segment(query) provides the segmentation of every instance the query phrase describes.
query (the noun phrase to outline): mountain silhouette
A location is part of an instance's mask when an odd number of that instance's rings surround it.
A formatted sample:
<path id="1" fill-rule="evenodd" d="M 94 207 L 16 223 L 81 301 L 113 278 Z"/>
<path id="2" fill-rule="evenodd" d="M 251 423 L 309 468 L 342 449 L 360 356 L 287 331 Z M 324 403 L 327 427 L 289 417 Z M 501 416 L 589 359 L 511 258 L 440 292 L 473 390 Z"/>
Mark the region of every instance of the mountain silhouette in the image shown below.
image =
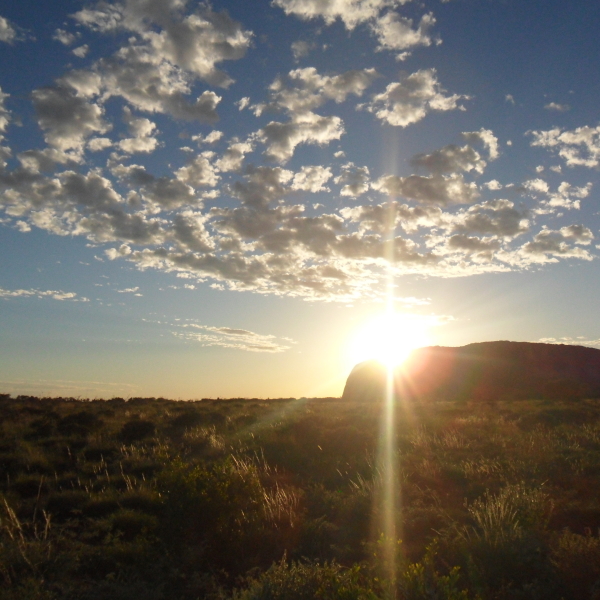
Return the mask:
<path id="1" fill-rule="evenodd" d="M 600 397 L 600 350 L 581 346 L 502 341 L 469 344 L 461 347 L 425 347 L 414 351 L 404 364 L 394 370 L 391 383 L 397 396 L 417 399 L 476 400 L 486 401 L 508 399 L 577 399 L 593 397 Z M 388 385 L 388 374 L 386 368 L 376 361 L 366 361 L 355 366 L 347 380 L 342 398 L 346 400 L 384 400 Z"/>

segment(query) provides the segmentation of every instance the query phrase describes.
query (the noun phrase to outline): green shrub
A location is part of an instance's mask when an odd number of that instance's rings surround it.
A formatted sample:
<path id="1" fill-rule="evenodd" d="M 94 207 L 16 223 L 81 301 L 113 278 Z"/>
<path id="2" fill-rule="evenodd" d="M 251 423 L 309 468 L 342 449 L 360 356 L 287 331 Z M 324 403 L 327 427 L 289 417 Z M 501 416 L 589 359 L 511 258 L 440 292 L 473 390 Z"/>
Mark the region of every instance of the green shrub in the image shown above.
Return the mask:
<path id="1" fill-rule="evenodd" d="M 247 590 L 235 592 L 233 596 L 234 600 L 376 600 L 377 596 L 367 587 L 362 573 L 357 566 L 347 569 L 334 562 L 321 564 L 305 562 L 294 562 L 287 564 L 283 559 L 280 563 L 274 564 L 256 580 L 250 580 Z"/>

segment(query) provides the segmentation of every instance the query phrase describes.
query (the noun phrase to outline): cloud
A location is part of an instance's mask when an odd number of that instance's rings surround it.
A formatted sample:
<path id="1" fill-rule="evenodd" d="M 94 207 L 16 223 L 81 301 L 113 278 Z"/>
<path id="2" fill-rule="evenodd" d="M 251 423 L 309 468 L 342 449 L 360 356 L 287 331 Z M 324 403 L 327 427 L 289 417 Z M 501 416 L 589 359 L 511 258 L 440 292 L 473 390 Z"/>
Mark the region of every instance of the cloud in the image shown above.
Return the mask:
<path id="1" fill-rule="evenodd" d="M 457 103 L 462 99 L 468 99 L 470 97 L 456 94 L 449 96 L 444 95 L 445 91 L 438 82 L 436 69 L 424 69 L 407 76 L 401 81 L 388 84 L 385 91 L 374 96 L 372 101 L 362 106 L 381 120 L 393 126 L 406 127 L 421 120 L 431 111 L 465 110 Z"/>
<path id="2" fill-rule="evenodd" d="M 259 131 L 259 139 L 268 146 L 264 154 L 268 159 L 283 163 L 288 161 L 294 153 L 296 147 L 301 144 L 314 144 L 322 146 L 334 140 L 339 140 L 345 131 L 342 120 L 336 116 L 321 116 L 311 112 L 304 112 L 285 123 L 272 121 Z"/>
<path id="3" fill-rule="evenodd" d="M 279 77 L 269 86 L 270 98 L 266 104 L 257 104 L 253 108 L 258 117 L 266 110 L 277 111 L 284 111 L 293 116 L 302 113 L 307 113 L 321 106 L 328 100 L 332 100 L 339 104 L 347 99 L 349 95 L 361 96 L 379 75 L 375 69 L 371 68 L 359 70 L 352 70 L 336 75 L 322 75 L 313 67 L 291 70 L 285 78 Z"/>
<path id="4" fill-rule="evenodd" d="M 530 227 L 530 216 L 527 210 L 519 211 L 514 207 L 514 203 L 507 200 L 496 200 L 472 206 L 465 211 L 459 212 L 447 221 L 451 232 L 459 234 L 479 234 L 506 237 L 516 236 L 527 232 Z"/>
<path id="5" fill-rule="evenodd" d="M 0 42 L 8 43 L 12 45 L 16 41 L 21 41 L 25 39 L 25 37 L 22 32 L 17 26 L 13 24 L 7 19 L 1 16 L 0 17 Z"/>
<path id="6" fill-rule="evenodd" d="M 544 131 L 534 131 L 530 132 L 533 138 L 532 146 L 547 148 L 554 152 L 558 152 L 559 156 L 564 159 L 567 167 L 582 166 L 594 169 L 600 165 L 600 126 L 594 127 L 584 126 L 571 130 L 564 130 L 557 128 Z"/>
<path id="7" fill-rule="evenodd" d="M 198 10 L 186 15 L 182 9 L 185 3 L 175 0 L 169 0 L 161 3 L 134 1 L 111 4 L 101 2 L 77 12 L 73 16 L 81 25 L 103 32 L 123 30 L 134 33 L 138 38 L 120 52 L 128 65 L 136 65 L 136 58 L 144 56 L 147 62 L 157 64 L 166 62 L 174 68 L 187 72 L 214 85 L 228 86 L 234 81 L 215 66 L 224 60 L 235 60 L 243 57 L 251 42 L 252 32 L 243 30 L 239 23 L 231 19 L 225 11 L 216 13 L 206 5 L 200 5 Z"/>
<path id="8" fill-rule="evenodd" d="M 80 33 L 72 33 L 58 27 L 53 34 L 52 39 L 61 43 L 66 46 L 70 46 L 80 37 Z"/>
<path id="9" fill-rule="evenodd" d="M 351 162 L 342 166 L 342 172 L 339 176 L 335 178 L 335 183 L 343 185 L 340 194 L 341 196 L 356 197 L 368 191 L 370 184 L 370 175 L 368 167 L 358 167 Z"/>
<path id="10" fill-rule="evenodd" d="M 420 154 L 413 157 L 410 162 L 413 167 L 419 168 L 423 168 L 432 173 L 439 174 L 475 171 L 482 174 L 487 164 L 475 150 L 470 146 L 466 145 L 461 147 L 454 145 L 448 145 L 429 154 Z"/>
<path id="11" fill-rule="evenodd" d="M 491 130 L 486 129 L 482 127 L 479 131 L 461 133 L 464 139 L 471 144 L 478 143 L 482 144 L 488 151 L 489 155 L 489 160 L 493 161 L 497 159 L 499 155 L 498 139 Z"/>
<path id="12" fill-rule="evenodd" d="M 149 153 L 154 151 L 158 144 L 158 140 L 153 135 L 155 131 L 156 127 L 155 123 L 146 118 L 135 118 L 129 108 L 125 106 L 124 113 L 124 120 L 128 127 L 131 138 L 126 138 L 120 141 L 118 145 L 121 150 L 129 154 L 138 153 Z"/>
<path id="13" fill-rule="evenodd" d="M 388 7 L 404 3 L 398 0 L 274 0 L 274 4 L 282 8 L 288 15 L 292 14 L 302 19 L 307 20 L 321 17 L 329 26 L 338 19 L 342 21 L 347 29 L 352 30 L 360 23 L 371 20 L 378 16 L 381 10 Z"/>
<path id="14" fill-rule="evenodd" d="M 50 290 L 24 289 L 8 290 L 0 287 L 0 298 L 22 298 L 26 297 L 49 298 L 60 301 L 64 301 L 89 302 L 89 299 L 85 297 L 79 297 L 75 292 L 66 292 L 59 290 Z"/>
<path id="15" fill-rule="evenodd" d="M 557 344 L 574 345 L 594 347 L 600 347 L 600 339 L 595 340 L 584 336 L 579 336 L 577 337 L 561 337 L 557 338 L 553 337 L 547 337 L 536 340 L 537 342 L 551 344 Z"/>
<path id="16" fill-rule="evenodd" d="M 203 325 L 195 323 L 186 323 L 179 326 L 181 329 L 173 331 L 173 335 L 181 339 L 198 342 L 204 347 L 220 347 L 244 351 L 253 352 L 282 353 L 290 349 L 290 342 L 295 343 L 287 338 L 278 339 L 273 335 L 259 334 L 249 330 L 226 327 L 218 327 Z"/>
<path id="17" fill-rule="evenodd" d="M 570 106 L 567 104 L 560 104 L 555 102 L 551 102 L 545 105 L 544 104 L 544 109 L 551 111 L 560 112 L 566 112 L 570 110 Z"/>
<path id="18" fill-rule="evenodd" d="M 316 193 L 322 191 L 331 191 L 325 185 L 332 176 L 330 168 L 318 165 L 316 166 L 303 166 L 299 172 L 295 173 L 291 187 L 296 190 L 308 191 L 312 193 Z"/>
<path id="19" fill-rule="evenodd" d="M 86 44 L 83 45 L 78 47 L 72 50 L 72 54 L 78 57 L 79 58 L 85 58 L 87 55 L 89 51 L 89 46 Z"/>
<path id="20" fill-rule="evenodd" d="M 587 260 L 593 260 L 588 251 L 574 245 L 589 245 L 594 237 L 590 229 L 582 225 L 572 225 L 556 230 L 543 229 L 535 236 L 533 241 L 524 245 L 522 250 L 526 254 L 539 255 L 545 258 L 548 254 L 552 257 L 559 256 L 565 258 L 577 258 Z"/>
<path id="21" fill-rule="evenodd" d="M 406 18 L 393 11 L 389 11 L 371 23 L 371 29 L 376 36 L 379 42 L 378 51 L 386 50 L 401 51 L 420 46 L 429 46 L 432 42 L 429 31 L 436 21 L 432 13 L 423 15 L 418 26 L 414 28 L 412 19 Z M 405 53 L 398 54 L 400 61 L 406 58 Z"/>
<path id="22" fill-rule="evenodd" d="M 291 44 L 291 48 L 294 59 L 297 62 L 302 58 L 306 57 L 317 45 L 313 42 L 308 42 L 304 40 L 297 40 Z"/>
<path id="23" fill-rule="evenodd" d="M 465 181 L 463 174 L 454 174 L 450 176 L 435 174 L 430 177 L 414 175 L 403 177 L 392 175 L 385 176 L 380 178 L 372 184 L 373 188 L 382 193 L 395 197 L 400 197 L 426 204 L 435 204 L 443 206 L 453 204 L 472 203 L 480 196 L 476 183 Z"/>
<path id="24" fill-rule="evenodd" d="M 93 134 L 98 133 L 102 134 L 108 131 L 111 126 L 104 121 L 104 109 L 99 105 L 78 94 L 76 89 L 62 85 L 57 85 L 35 90 L 32 95 L 39 125 L 44 130 L 46 142 L 55 149 L 64 152 L 72 149 L 78 154 L 82 153 L 85 140 Z"/>

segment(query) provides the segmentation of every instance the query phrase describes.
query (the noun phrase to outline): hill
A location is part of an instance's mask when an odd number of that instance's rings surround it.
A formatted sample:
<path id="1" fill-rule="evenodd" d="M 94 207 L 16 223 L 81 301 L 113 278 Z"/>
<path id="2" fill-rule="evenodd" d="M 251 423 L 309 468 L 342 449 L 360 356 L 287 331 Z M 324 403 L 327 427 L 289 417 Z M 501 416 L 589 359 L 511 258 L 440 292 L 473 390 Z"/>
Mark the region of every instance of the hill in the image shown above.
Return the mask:
<path id="1" fill-rule="evenodd" d="M 577 399 L 589 397 L 600 397 L 600 350 L 581 346 L 502 341 L 469 344 L 461 347 L 426 347 L 414 351 L 407 361 L 394 371 L 394 385 L 396 393 L 402 396 L 422 399 L 427 398 L 489 400 L 534 398 L 545 399 Z M 387 373 L 384 367 L 372 360 L 356 365 L 348 378 L 343 395 L 344 400 L 381 400 L 385 395 Z"/>

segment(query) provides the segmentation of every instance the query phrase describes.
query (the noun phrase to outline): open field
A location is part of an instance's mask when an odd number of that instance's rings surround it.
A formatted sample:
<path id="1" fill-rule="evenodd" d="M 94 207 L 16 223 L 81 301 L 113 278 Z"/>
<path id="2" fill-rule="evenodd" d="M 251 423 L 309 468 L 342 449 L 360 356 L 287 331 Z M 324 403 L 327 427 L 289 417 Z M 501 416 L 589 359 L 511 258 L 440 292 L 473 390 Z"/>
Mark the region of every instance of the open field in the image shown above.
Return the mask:
<path id="1" fill-rule="evenodd" d="M 85 401 L 0 396 L 0 599 L 99 599 L 182 600 L 201 598 L 273 599 L 328 598 L 471 599 L 511 599 L 582 600 L 600 597 L 600 400 L 564 401 L 442 402 L 396 406 L 393 427 L 383 427 L 382 418 L 389 413 L 382 405 L 326 399 L 278 400 L 205 400 L 191 403 L 152 399 Z M 395 540 L 385 538 L 386 480 L 396 494 Z M 394 431 L 393 481 L 390 485 L 382 458 L 382 431 Z"/>

